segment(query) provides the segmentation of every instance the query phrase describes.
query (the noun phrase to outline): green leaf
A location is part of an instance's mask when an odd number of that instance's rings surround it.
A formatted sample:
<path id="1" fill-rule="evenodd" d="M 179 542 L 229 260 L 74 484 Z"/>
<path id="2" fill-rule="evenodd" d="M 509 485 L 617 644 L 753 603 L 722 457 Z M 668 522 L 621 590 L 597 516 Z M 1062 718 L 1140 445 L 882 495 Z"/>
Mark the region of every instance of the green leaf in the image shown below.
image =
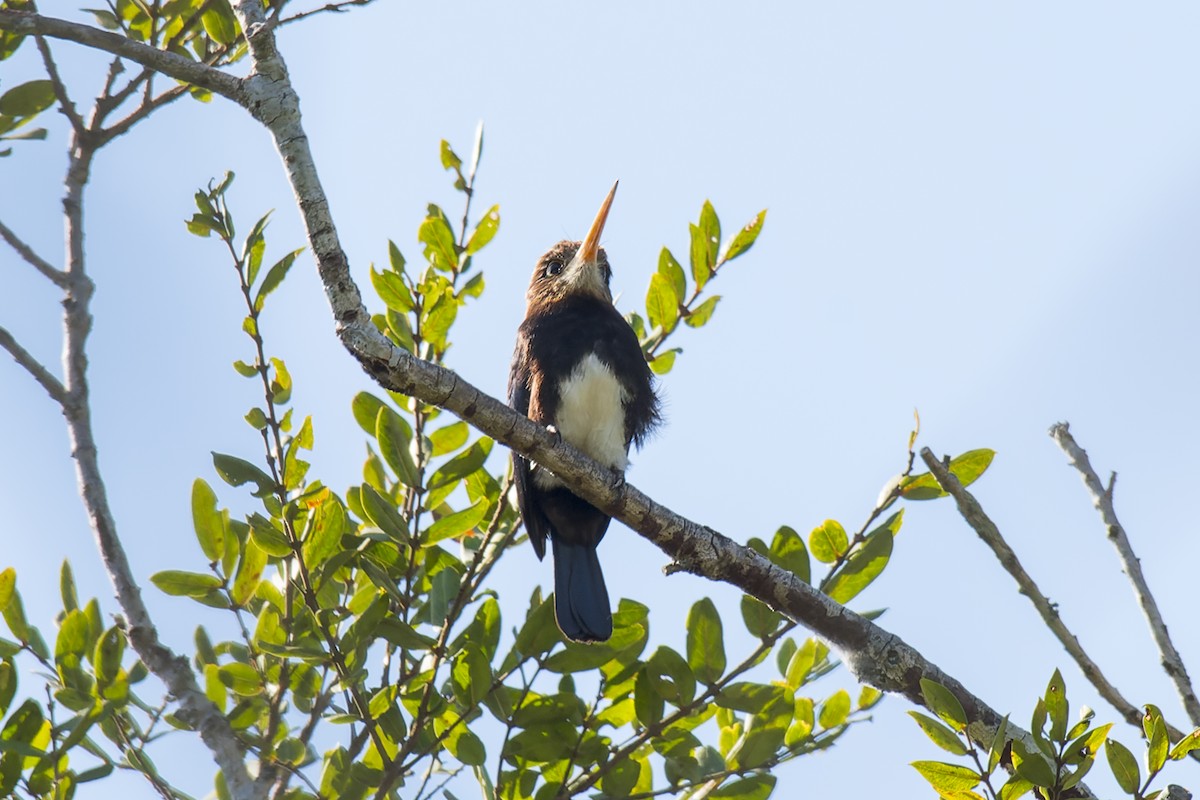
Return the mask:
<path id="1" fill-rule="evenodd" d="M 815 639 L 809 638 L 792 655 L 787 664 L 784 677 L 788 687 L 794 691 L 807 682 L 809 674 L 815 665 L 817 652 Z"/>
<path id="2" fill-rule="evenodd" d="M 1200 749 L 1200 728 L 1197 728 L 1182 738 L 1169 752 L 1169 758 L 1173 760 L 1181 760 L 1194 750 Z"/>
<path id="3" fill-rule="evenodd" d="M 999 764 L 1002 757 L 1007 739 L 1008 716 L 1007 715 L 1001 719 L 994 734 L 989 751 L 987 766 L 989 772 L 994 771 Z"/>
<path id="4" fill-rule="evenodd" d="M 682 707 L 692 702 L 695 697 L 696 682 L 694 673 L 690 666 L 678 652 L 666 646 L 660 646 L 646 663 L 646 670 L 656 689 L 663 698 L 677 707 Z"/>
<path id="5" fill-rule="evenodd" d="M 463 534 L 472 530 L 482 521 L 489 508 L 489 502 L 487 498 L 480 498 L 476 503 L 462 510 L 441 517 L 426 529 L 421 544 L 426 547 L 446 539 L 459 537 Z"/>
<path id="6" fill-rule="evenodd" d="M 49 107 L 55 102 L 55 94 L 52 81 L 48 79 L 38 79 L 21 84 L 4 93 L 0 98 L 0 114 L 18 118 L 32 117 Z"/>
<path id="7" fill-rule="evenodd" d="M 707 796 L 723 800 L 767 800 L 770 796 L 776 783 L 776 776 L 769 774 L 758 774 L 730 782 L 723 785 Z"/>
<path id="8" fill-rule="evenodd" d="M 483 216 L 477 224 L 466 245 L 466 252 L 468 256 L 477 253 L 491 241 L 497 232 L 500 224 L 499 205 L 493 205 Z"/>
<path id="9" fill-rule="evenodd" d="M 907 712 L 919 725 L 925 733 L 938 747 L 957 756 L 965 755 L 969 750 L 951 729 L 938 720 L 916 711 L 911 710 Z"/>
<path id="10" fill-rule="evenodd" d="M 675 294 L 670 278 L 661 273 L 657 272 L 652 275 L 646 299 L 647 316 L 651 327 L 661 327 L 665 333 L 670 333 L 677 325 L 679 318 L 679 299 Z"/>
<path id="11" fill-rule="evenodd" d="M 202 597 L 212 590 L 221 588 L 222 583 L 220 579 L 212 575 L 193 573 L 175 570 L 167 570 L 152 575 L 150 579 L 153 584 L 166 594 L 175 596 Z"/>
<path id="12" fill-rule="evenodd" d="M 721 295 L 713 295 L 707 299 L 695 308 L 690 310 L 684 317 L 684 321 L 689 327 L 698 328 L 706 324 L 711 318 L 718 303 L 721 299 Z"/>
<path id="13" fill-rule="evenodd" d="M 64 559 L 60 569 L 60 594 L 63 604 L 64 610 L 68 612 L 78 609 L 79 605 L 75 580 L 68 560 Z"/>
<path id="14" fill-rule="evenodd" d="M 465 727 L 460 725 L 445 739 L 447 748 L 456 759 L 468 766 L 482 766 L 486 761 L 486 751 L 483 743 L 478 736 Z"/>
<path id="15" fill-rule="evenodd" d="M 761 231 L 767 211 L 763 209 L 748 223 L 736 233 L 726 246 L 720 259 L 721 263 L 734 259 L 748 251 L 754 243 Z"/>
<path id="16" fill-rule="evenodd" d="M 1131 795 L 1137 792 L 1141 784 L 1140 770 L 1136 759 L 1129 749 L 1118 741 L 1110 738 L 1105 741 L 1105 751 L 1110 768 L 1122 791 Z"/>
<path id="17" fill-rule="evenodd" d="M 461 169 L 462 161 L 453 150 L 451 146 L 444 138 L 440 143 L 440 157 L 443 168 L 448 170 L 452 169 L 458 171 Z"/>
<path id="18" fill-rule="evenodd" d="M 847 603 L 861 592 L 883 571 L 891 556 L 894 540 L 890 530 L 879 530 L 866 537 L 861 547 L 856 548 L 851 554 L 840 571 L 836 574 L 827 587 L 827 594 L 836 601 L 843 604 Z"/>
<path id="19" fill-rule="evenodd" d="M 406 421 L 388 407 L 380 405 L 376 420 L 375 435 L 380 447 L 380 453 L 402 483 L 410 487 L 419 487 L 420 477 L 410 449 L 410 443 L 412 439 L 412 432 Z"/>
<path id="20" fill-rule="evenodd" d="M 1037 786 L 1049 788 L 1054 785 L 1055 779 L 1054 771 L 1041 752 L 1036 749 L 1031 751 L 1021 739 L 1012 739 L 1012 759 L 1016 774 Z"/>
<path id="21" fill-rule="evenodd" d="M 980 781 L 980 776 L 969 768 L 953 764 L 930 761 L 917 761 L 910 763 L 932 786 L 938 793 L 973 789 Z"/>
<path id="22" fill-rule="evenodd" d="M 303 553 L 304 561 L 308 568 L 312 569 L 322 564 L 340 548 L 341 538 L 346 531 L 347 521 L 345 510 L 337 499 L 329 496 L 315 510 L 313 523 L 303 543 Z"/>
<path id="23" fill-rule="evenodd" d="M 921 690 L 927 708 L 932 711 L 955 731 L 960 732 L 964 731 L 968 722 L 963 708 L 959 700 L 944 686 L 926 678 L 921 678 L 920 683 Z"/>
<path id="24" fill-rule="evenodd" d="M 219 561 L 225 553 L 225 524 L 223 515 L 217 510 L 217 498 L 214 491 L 203 479 L 197 478 L 193 483 L 191 503 L 194 527 L 200 546 L 206 558 L 211 562 Z"/>
<path id="25" fill-rule="evenodd" d="M 83 655 L 87 651 L 90 626 L 86 616 L 82 611 L 76 610 L 67 613 L 60 624 L 55 646 L 55 662 L 60 664 L 74 656 L 74 664 L 78 666 L 78 657 Z"/>
<path id="26" fill-rule="evenodd" d="M 424 255 L 431 265 L 439 269 L 450 271 L 457 269 L 459 262 L 453 233 L 448 224 L 443 217 L 435 216 L 429 216 L 422 223 L 418 232 L 418 240 L 426 245 Z"/>
<path id="27" fill-rule="evenodd" d="M 469 448 L 445 463 L 430 478 L 427 489 L 433 490 L 468 477 L 480 469 L 483 465 L 491 451 L 492 445 L 492 440 L 485 437 L 478 440 Z"/>
<path id="28" fill-rule="evenodd" d="M 649 363 L 651 370 L 657 375 L 664 375 L 670 372 L 673 367 L 675 361 L 676 355 L 682 351 L 678 348 L 674 348 L 657 354 Z"/>
<path id="29" fill-rule="evenodd" d="M 229 484 L 236 487 L 252 481 L 257 487 L 254 493 L 255 497 L 262 497 L 274 491 L 275 487 L 275 481 L 261 469 L 247 461 L 233 456 L 212 452 L 214 466 L 220 477 Z"/>
<path id="30" fill-rule="evenodd" d="M 435 645 L 435 640 L 418 632 L 398 617 L 385 617 L 375 627 L 375 632 L 384 639 L 398 647 L 409 650 L 427 650 Z"/>
<path id="31" fill-rule="evenodd" d="M 806 547 L 803 540 L 793 528 L 785 525 L 780 527 L 773 537 L 768 556 L 771 561 L 782 568 L 788 570 L 807 583 L 811 582 L 811 566 Z"/>
<path id="32" fill-rule="evenodd" d="M 459 449 L 468 441 L 469 427 L 465 421 L 460 420 L 430 433 L 430 439 L 432 446 L 432 457 L 444 455 Z"/>
<path id="33" fill-rule="evenodd" d="M 369 521 L 383 532 L 391 539 L 396 542 L 407 543 L 409 539 L 408 525 L 394 504 L 388 499 L 379 494 L 375 489 L 367 484 L 363 484 L 360 493 L 363 508 Z"/>
<path id="34" fill-rule="evenodd" d="M 994 458 L 995 452 L 989 449 L 977 449 L 966 452 L 950 461 L 949 470 L 965 488 L 980 477 L 986 470 Z M 941 489 L 932 473 L 924 473 L 914 476 L 910 476 L 901 482 L 901 496 L 909 500 L 929 500 L 946 496 L 946 492 Z"/>
<path id="35" fill-rule="evenodd" d="M 255 301 L 255 308 L 261 311 L 267 296 L 275 290 L 283 281 L 299 255 L 304 252 L 304 248 L 299 248 L 287 254 L 273 265 L 267 273 L 257 293 Z"/>
<path id="36" fill-rule="evenodd" d="M 710 254 L 710 248 L 703 231 L 699 226 L 689 223 L 690 245 L 689 253 L 691 272 L 697 291 L 701 291 L 713 274 L 712 270 L 715 265 L 715 259 Z"/>
<path id="37" fill-rule="evenodd" d="M 247 664 L 235 662 L 219 666 L 218 675 L 220 682 L 240 696 L 253 696 L 261 693 L 263 688 L 262 679 L 252 666 Z"/>
<path id="38" fill-rule="evenodd" d="M 736 682 L 723 687 L 716 700 L 717 704 L 723 708 L 754 714 L 762 712 L 773 704 L 791 703 L 792 693 L 783 686 L 746 682 Z"/>
<path id="39" fill-rule="evenodd" d="M 664 246 L 661 251 L 658 264 L 657 273 L 663 275 L 669 282 L 678 303 L 682 303 L 687 291 L 686 277 L 682 268 L 669 249 Z"/>
<path id="40" fill-rule="evenodd" d="M 268 554 L 251 539 L 246 539 L 241 558 L 231 591 L 231 597 L 236 606 L 244 606 L 255 593 L 268 560 Z"/>
<path id="41" fill-rule="evenodd" d="M 291 555 L 293 551 L 285 535 L 275 527 L 271 520 L 258 513 L 252 513 L 248 519 L 252 540 L 269 556 L 279 558 Z"/>
<path id="42" fill-rule="evenodd" d="M 545 653 L 562 639 L 554 620 L 553 601 L 548 598 L 532 608 L 527 615 L 525 622 L 516 636 L 514 647 L 515 651 L 522 656 L 530 657 Z"/>
<path id="43" fill-rule="evenodd" d="M 273 376 L 270 383 L 270 388 L 273 402 L 280 405 L 286 404 L 290 400 L 293 386 L 292 379 L 284 361 L 278 358 L 272 357 L 270 361 L 273 368 Z"/>
<path id="44" fill-rule="evenodd" d="M 362 391 L 355 396 L 352 402 L 352 413 L 357 423 L 368 435 L 375 437 L 379 410 L 386 405 L 382 400 L 366 391 Z"/>
<path id="45" fill-rule="evenodd" d="M 255 366 L 247 363 L 241 360 L 237 360 L 232 363 L 234 368 L 242 377 L 252 378 L 259 375 L 259 369 Z"/>
<path id="46" fill-rule="evenodd" d="M 716 268 L 721 236 L 720 224 L 716 213 L 710 201 L 706 200 L 701 210 L 698 227 L 703 237 L 703 244 L 706 250 L 704 257 L 704 261 L 711 271 Z M 703 288 L 699 280 L 697 280 L 697 288 Z"/>
<path id="47" fill-rule="evenodd" d="M 697 679 L 708 685 L 716 683 L 724 673 L 726 666 L 722 624 L 714 603 L 708 598 L 704 598 L 692 606 L 687 619 L 687 661 Z"/>
<path id="48" fill-rule="evenodd" d="M 1051 725 L 1049 735 L 1053 741 L 1065 741 L 1068 723 L 1069 707 L 1065 694 L 1065 684 L 1060 671 L 1056 668 L 1045 691 L 1045 703 L 1048 716 Z"/>
<path id="49" fill-rule="evenodd" d="M 744 623 L 749 633 L 755 637 L 763 638 L 777 630 L 783 618 L 760 601 L 748 595 L 743 595 L 740 606 Z"/>
<path id="50" fill-rule="evenodd" d="M 238 27 L 237 22 L 228 3 L 217 3 L 211 5 L 200 18 L 205 31 L 212 40 L 222 46 L 229 46 L 236 41 L 238 34 Z"/>
<path id="51" fill-rule="evenodd" d="M 0 572 L 0 610 L 6 609 L 12 600 L 15 593 L 16 573 L 14 568 L 10 567 Z"/>
<path id="52" fill-rule="evenodd" d="M 824 523 L 816 528 L 810 533 L 809 544 L 809 550 L 816 559 L 823 563 L 833 563 L 846 552 L 849 542 L 847 534 L 842 525 L 835 520 L 827 519 Z"/>
<path id="53" fill-rule="evenodd" d="M 111 684 L 119 675 L 126 642 L 124 633 L 114 625 L 108 629 L 96 642 L 93 658 L 95 666 L 97 679 L 103 684 Z"/>
<path id="54" fill-rule="evenodd" d="M 389 308 L 401 314 L 406 314 L 412 311 L 415 305 L 412 295 L 400 274 L 394 271 L 376 272 L 372 267 L 370 274 L 372 284 L 379 296 Z"/>
<path id="55" fill-rule="evenodd" d="M 430 622 L 437 627 L 445 623 L 450 610 L 451 605 L 459 591 L 462 576 L 455 570 L 451 568 L 444 568 L 432 577 L 428 603 Z"/>
<path id="56" fill-rule="evenodd" d="M 831 729 L 845 724 L 851 709 L 851 699 L 847 691 L 843 689 L 836 692 L 827 699 L 822 706 L 818 721 L 821 726 L 826 729 Z"/>
<path id="57" fill-rule="evenodd" d="M 1160 709 L 1155 705 L 1147 704 L 1143 717 L 1143 727 L 1148 740 L 1147 759 L 1148 770 L 1152 773 L 1160 771 L 1165 764 L 1167 759 L 1169 744 L 1169 735 Z"/>

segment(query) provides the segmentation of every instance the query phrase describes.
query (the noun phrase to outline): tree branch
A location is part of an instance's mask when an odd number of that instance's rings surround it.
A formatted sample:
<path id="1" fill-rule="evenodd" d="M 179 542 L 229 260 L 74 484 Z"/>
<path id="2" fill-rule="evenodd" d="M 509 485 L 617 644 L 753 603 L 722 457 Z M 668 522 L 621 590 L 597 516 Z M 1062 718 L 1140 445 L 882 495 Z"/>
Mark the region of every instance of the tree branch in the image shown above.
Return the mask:
<path id="1" fill-rule="evenodd" d="M 65 395 L 62 401 L 81 495 L 103 561 L 127 620 L 129 642 L 150 671 L 157 676 L 180 705 L 180 716 L 197 730 L 226 778 L 232 797 L 249 800 L 257 796 L 245 763 L 246 753 L 226 718 L 200 689 L 187 660 L 163 645 L 141 595 L 116 528 L 98 462 L 98 455 L 90 414 L 86 344 L 92 325 L 90 302 L 94 287 L 85 270 L 84 252 L 83 195 L 95 151 L 88 130 L 71 135 L 70 158 L 63 201 L 68 257 L 64 303 L 64 373 Z"/>
<path id="2" fill-rule="evenodd" d="M 66 397 L 66 392 L 61 382 L 42 364 L 20 345 L 7 329 L 0 327 L 0 346 L 9 352 L 13 357 L 48 393 L 59 405 L 64 404 Z"/>
<path id="3" fill-rule="evenodd" d="M 955 499 L 961 515 L 992 550 L 1003 567 L 1016 581 L 1022 594 L 1028 597 L 1044 621 L 1098 692 L 1127 722 L 1140 730 L 1142 726 L 1142 712 L 1123 696 L 1108 680 L 1094 661 L 1081 646 L 1077 638 L 1062 621 L 1055 606 L 1045 597 L 1020 563 L 1015 553 L 1003 538 L 994 522 L 989 518 L 975 498 L 928 448 L 921 448 L 921 456 L 941 487 Z M 1183 737 L 1183 733 L 1167 724 L 1173 742 Z"/>
<path id="4" fill-rule="evenodd" d="M 45 277 L 61 288 L 66 286 L 66 274 L 53 266 L 39 255 L 27 244 L 23 241 L 0 220 L 0 236 L 28 263 L 34 267 Z"/>
<path id="5" fill-rule="evenodd" d="M 43 36 L 37 35 L 35 40 L 43 61 L 44 66 L 50 79 L 62 113 L 67 117 L 73 129 L 77 132 L 82 132 L 85 128 L 84 122 L 77 111 L 67 92 L 48 44 Z"/>
<path id="6" fill-rule="evenodd" d="M 1091 464 L 1087 454 L 1076 442 L 1069 431 L 1069 423 L 1063 422 L 1050 427 L 1049 434 L 1067 456 L 1072 466 L 1079 472 L 1106 527 L 1108 537 L 1116 549 L 1124 570 L 1130 581 L 1161 655 L 1163 669 L 1175 684 L 1192 725 L 1200 726 L 1200 704 L 1181 656 L 1171 640 L 1167 628 L 1125 531 L 1116 516 L 1113 501 L 1112 485 L 1106 490 Z"/>
<path id="7" fill-rule="evenodd" d="M 90 26 L 29 12 L 0 9 L 0 29 L 23 35 L 46 36 L 75 42 L 91 48 L 118 55 L 174 78 L 199 86 L 244 105 L 241 79 L 217 69 L 176 54 L 162 50 L 134 41 L 123 36 Z"/>

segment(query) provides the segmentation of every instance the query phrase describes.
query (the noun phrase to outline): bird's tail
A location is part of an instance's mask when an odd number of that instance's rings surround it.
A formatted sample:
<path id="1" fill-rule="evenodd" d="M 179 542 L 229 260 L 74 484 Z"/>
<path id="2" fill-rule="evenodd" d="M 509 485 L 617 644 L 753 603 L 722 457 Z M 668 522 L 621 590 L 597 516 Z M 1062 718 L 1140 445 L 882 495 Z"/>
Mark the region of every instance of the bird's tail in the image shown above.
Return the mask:
<path id="1" fill-rule="evenodd" d="M 555 582 L 555 614 L 560 629 L 568 639 L 579 642 L 600 642 L 608 640 L 612 633 L 612 620 L 609 599 L 595 545 L 574 544 L 552 536 Z"/>

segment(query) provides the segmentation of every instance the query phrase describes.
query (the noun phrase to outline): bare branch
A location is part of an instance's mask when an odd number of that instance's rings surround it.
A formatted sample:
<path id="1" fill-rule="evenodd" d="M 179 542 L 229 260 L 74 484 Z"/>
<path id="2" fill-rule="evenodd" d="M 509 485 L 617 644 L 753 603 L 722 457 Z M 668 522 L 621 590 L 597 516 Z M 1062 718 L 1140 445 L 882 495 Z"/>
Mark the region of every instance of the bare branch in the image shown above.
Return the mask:
<path id="1" fill-rule="evenodd" d="M 54 90 L 56 98 L 62 112 L 68 119 L 73 128 L 78 132 L 82 132 L 85 127 L 84 123 L 69 96 L 59 73 L 48 44 L 43 36 L 37 35 L 35 40 Z"/>
<path id="2" fill-rule="evenodd" d="M 1027 596 L 1047 626 L 1060 642 L 1101 696 L 1130 724 L 1141 729 L 1141 711 L 1123 696 L 1105 677 L 1099 667 L 1083 648 L 1076 637 L 1061 620 L 1056 606 L 1048 600 L 1022 566 L 1015 553 L 1004 539 L 994 522 L 988 517 L 977 500 L 928 448 L 921 448 L 921 456 L 941 487 L 955 499 L 961 515 L 991 549 L 1007 572 L 1015 579 L 1022 594 Z M 1184 734 L 1168 724 L 1172 740 L 1180 739 Z"/>
<path id="3" fill-rule="evenodd" d="M 0 346 L 9 352 L 13 357 L 47 392 L 60 406 L 65 402 L 66 392 L 61 382 L 42 364 L 20 345 L 7 329 L 0 327 Z"/>
<path id="4" fill-rule="evenodd" d="M 271 22 L 277 28 L 306 18 L 317 14 L 330 12 L 335 13 L 345 13 L 352 7 L 367 6 L 376 0 L 342 0 L 338 2 L 331 2 L 319 7 Z"/>
<path id="5" fill-rule="evenodd" d="M 82 499 L 103 561 L 128 624 L 128 640 L 148 669 L 162 681 L 180 705 L 180 716 L 197 730 L 226 778 L 232 797 L 248 800 L 257 796 L 245 763 L 246 753 L 226 718 L 200 689 L 187 660 L 163 645 L 144 602 L 117 530 L 100 469 L 90 413 L 86 344 L 92 325 L 90 308 L 93 286 L 85 271 L 83 240 L 83 194 L 96 148 L 87 135 L 73 134 L 63 202 L 68 256 L 64 305 L 64 373 L 65 395 L 62 402 Z"/>
<path id="6" fill-rule="evenodd" d="M 1087 454 L 1076 442 L 1070 433 L 1068 423 L 1062 422 L 1050 427 L 1049 434 L 1068 457 L 1071 464 L 1080 474 L 1105 525 L 1108 537 L 1116 549 L 1124 570 L 1130 581 L 1161 655 L 1164 670 L 1175 684 L 1192 725 L 1200 726 L 1200 704 L 1180 654 L 1173 644 L 1164 621 L 1127 536 L 1115 513 L 1113 497 L 1116 475 L 1112 474 L 1106 489 L 1091 464 Z"/>
<path id="7" fill-rule="evenodd" d="M 0 29 L 23 35 L 46 36 L 75 42 L 96 49 L 118 55 L 172 77 L 202 87 L 236 102 L 244 104 L 241 79 L 199 62 L 134 41 L 123 36 L 90 26 L 28 12 L 8 10 L 0 10 Z"/>
<path id="8" fill-rule="evenodd" d="M 36 268 L 41 274 L 60 287 L 66 287 L 66 274 L 53 266 L 40 256 L 0 220 L 0 236 L 28 263 Z"/>

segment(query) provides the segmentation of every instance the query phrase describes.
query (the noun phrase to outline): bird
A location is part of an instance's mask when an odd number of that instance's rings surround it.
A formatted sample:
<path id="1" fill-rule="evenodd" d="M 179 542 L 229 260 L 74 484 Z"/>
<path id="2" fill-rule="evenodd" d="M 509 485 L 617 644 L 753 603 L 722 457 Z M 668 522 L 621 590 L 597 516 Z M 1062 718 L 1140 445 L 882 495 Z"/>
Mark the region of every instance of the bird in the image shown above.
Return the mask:
<path id="1" fill-rule="evenodd" d="M 634 331 L 614 306 L 610 286 L 612 272 L 606 251 L 598 245 L 618 186 L 614 183 L 583 241 L 560 240 L 538 259 L 528 288 L 526 315 L 519 328 L 508 384 L 509 405 L 624 478 L 631 443 L 640 446 L 662 418 L 653 376 Z M 544 560 L 547 539 L 553 554 L 556 622 L 567 640 L 588 643 L 607 641 L 612 636 L 612 613 L 597 550 L 612 518 L 569 490 L 552 472 L 513 452 L 513 469 L 518 505 L 537 557 Z"/>

